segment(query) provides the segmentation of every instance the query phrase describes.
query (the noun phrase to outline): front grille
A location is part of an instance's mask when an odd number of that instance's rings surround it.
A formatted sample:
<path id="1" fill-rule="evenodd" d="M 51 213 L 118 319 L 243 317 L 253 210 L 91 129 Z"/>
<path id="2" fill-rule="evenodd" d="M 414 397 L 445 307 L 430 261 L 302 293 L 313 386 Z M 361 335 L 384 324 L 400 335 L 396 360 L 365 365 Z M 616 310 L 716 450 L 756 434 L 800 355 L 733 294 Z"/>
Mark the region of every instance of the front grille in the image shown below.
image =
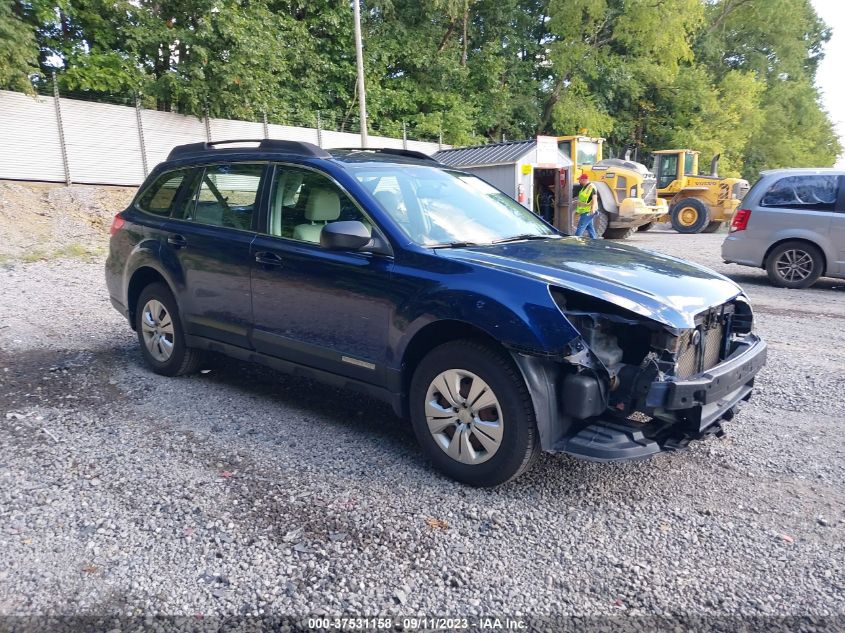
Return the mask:
<path id="1" fill-rule="evenodd" d="M 675 370 L 676 377 L 686 378 L 716 366 L 721 360 L 724 332 L 724 326 L 722 318 L 712 320 L 709 324 L 705 323 L 701 325 L 695 330 L 688 331 L 680 337 Z"/>
<path id="2" fill-rule="evenodd" d="M 657 204 L 657 182 L 655 177 L 645 177 L 643 180 L 643 189 L 642 196 L 646 205 L 653 206 Z"/>
<path id="3" fill-rule="evenodd" d="M 741 181 L 734 184 L 732 190 L 732 195 L 734 199 L 741 200 L 743 199 L 745 195 L 749 190 L 750 186 L 747 181 Z"/>

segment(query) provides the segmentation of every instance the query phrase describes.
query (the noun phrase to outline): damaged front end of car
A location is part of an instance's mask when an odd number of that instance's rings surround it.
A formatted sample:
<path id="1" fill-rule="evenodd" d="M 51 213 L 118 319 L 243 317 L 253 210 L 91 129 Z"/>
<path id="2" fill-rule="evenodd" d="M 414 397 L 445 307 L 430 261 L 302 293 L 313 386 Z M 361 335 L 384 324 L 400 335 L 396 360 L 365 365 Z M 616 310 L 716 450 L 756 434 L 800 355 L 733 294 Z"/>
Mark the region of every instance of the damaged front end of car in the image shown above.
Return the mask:
<path id="1" fill-rule="evenodd" d="M 752 333 L 753 312 L 743 294 L 694 315 L 694 322 L 681 327 L 639 314 L 608 301 L 564 289 L 550 288 L 552 299 L 578 334 L 568 343 L 567 350 L 561 357 L 540 359 L 523 353 L 515 356 L 529 387 L 547 395 L 534 401 L 543 449 L 600 461 L 641 459 L 663 451 L 681 449 L 692 440 L 723 433 L 722 422 L 733 419 L 740 402 L 749 400 L 756 375 L 766 362 L 766 343 Z"/>

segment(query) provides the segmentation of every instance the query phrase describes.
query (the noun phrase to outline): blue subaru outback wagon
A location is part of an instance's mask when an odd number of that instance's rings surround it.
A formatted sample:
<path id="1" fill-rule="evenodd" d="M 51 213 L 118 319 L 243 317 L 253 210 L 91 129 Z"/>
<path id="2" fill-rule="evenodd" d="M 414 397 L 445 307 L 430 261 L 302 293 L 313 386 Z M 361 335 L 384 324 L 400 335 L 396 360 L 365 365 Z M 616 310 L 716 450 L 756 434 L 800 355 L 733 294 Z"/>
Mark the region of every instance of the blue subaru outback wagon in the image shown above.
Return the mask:
<path id="1" fill-rule="evenodd" d="M 176 147 L 150 175 L 129 207 L 115 217 L 105 273 L 112 303 L 136 330 L 143 356 L 153 371 L 170 377 L 197 371 L 206 352 L 215 352 L 363 392 L 388 401 L 399 416 L 409 417 L 423 451 L 440 470 L 462 482 L 483 487 L 502 484 L 523 472 L 540 451 L 562 452 L 591 460 L 610 461 L 644 458 L 721 431 L 750 391 L 766 357 L 766 344 L 752 332 L 752 309 L 740 288 L 728 279 L 696 264 L 610 242 L 565 237 L 484 180 L 442 165 L 420 153 L 400 150 L 324 150 L 308 143 L 266 140 L 251 142 L 198 143 Z"/>

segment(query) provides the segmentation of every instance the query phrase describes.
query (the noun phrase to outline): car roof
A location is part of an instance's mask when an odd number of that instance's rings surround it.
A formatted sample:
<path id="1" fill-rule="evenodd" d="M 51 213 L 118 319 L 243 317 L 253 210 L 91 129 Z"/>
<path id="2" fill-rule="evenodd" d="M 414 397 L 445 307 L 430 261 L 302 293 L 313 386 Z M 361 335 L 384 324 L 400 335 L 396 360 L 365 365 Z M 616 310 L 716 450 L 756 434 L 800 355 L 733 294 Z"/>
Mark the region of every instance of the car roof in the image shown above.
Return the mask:
<path id="1" fill-rule="evenodd" d="M 181 166 L 192 164 L 201 164 L 223 160 L 267 160 L 296 158 L 301 159 L 319 159 L 343 163 L 374 163 L 407 164 L 434 166 L 442 166 L 435 159 L 421 152 L 412 150 L 393 148 L 342 148 L 326 150 L 308 142 L 271 139 L 234 139 L 225 141 L 203 142 L 180 145 L 172 148 L 164 164 L 177 164 Z"/>
<path id="2" fill-rule="evenodd" d="M 764 170 L 760 172 L 762 176 L 776 175 L 780 176 L 787 175 L 845 175 L 845 169 L 839 168 L 778 168 L 776 169 Z"/>

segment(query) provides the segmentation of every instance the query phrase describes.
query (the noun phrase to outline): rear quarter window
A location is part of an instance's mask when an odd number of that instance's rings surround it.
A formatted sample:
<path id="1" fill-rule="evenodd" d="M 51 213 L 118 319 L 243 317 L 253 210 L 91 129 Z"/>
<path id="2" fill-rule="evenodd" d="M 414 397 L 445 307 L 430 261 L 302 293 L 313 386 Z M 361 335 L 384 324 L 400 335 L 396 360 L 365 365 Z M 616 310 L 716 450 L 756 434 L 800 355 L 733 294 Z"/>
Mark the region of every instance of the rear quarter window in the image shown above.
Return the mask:
<path id="1" fill-rule="evenodd" d="M 764 207 L 774 207 L 787 208 L 795 210 L 807 210 L 834 211 L 836 203 L 838 190 L 838 175 L 798 175 L 783 177 L 773 183 L 763 195 L 760 204 Z"/>
<path id="2" fill-rule="evenodd" d="M 180 188 L 185 180 L 188 170 L 183 169 L 164 173 L 150 185 L 142 191 L 135 204 L 138 209 L 147 213 L 160 216 L 169 216 Z"/>

